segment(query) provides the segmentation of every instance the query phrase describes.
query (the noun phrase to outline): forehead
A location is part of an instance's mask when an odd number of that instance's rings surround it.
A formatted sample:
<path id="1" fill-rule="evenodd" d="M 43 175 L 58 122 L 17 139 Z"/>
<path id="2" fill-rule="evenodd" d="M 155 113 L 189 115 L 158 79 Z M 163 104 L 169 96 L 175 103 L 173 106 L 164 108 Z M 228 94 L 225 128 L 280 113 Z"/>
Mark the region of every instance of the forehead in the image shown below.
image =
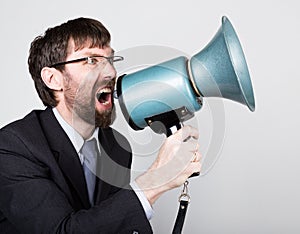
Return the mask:
<path id="1" fill-rule="evenodd" d="M 113 55 L 114 51 L 110 46 L 110 44 L 100 47 L 91 47 L 91 43 L 88 41 L 80 46 L 81 47 L 76 46 L 73 40 L 71 39 L 70 39 L 68 44 L 67 57 L 75 57 L 80 55 L 82 56 L 101 55 L 105 56 L 109 56 Z"/>

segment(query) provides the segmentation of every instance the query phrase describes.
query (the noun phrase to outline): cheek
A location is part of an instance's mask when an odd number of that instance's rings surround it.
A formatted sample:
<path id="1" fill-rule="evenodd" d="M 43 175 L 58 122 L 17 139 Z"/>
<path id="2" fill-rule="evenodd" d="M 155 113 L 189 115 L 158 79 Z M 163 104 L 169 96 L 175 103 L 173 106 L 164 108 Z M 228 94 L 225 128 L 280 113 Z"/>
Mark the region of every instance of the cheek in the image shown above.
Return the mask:
<path id="1" fill-rule="evenodd" d="M 78 84 L 71 79 L 67 78 L 64 81 L 64 96 L 67 103 L 72 104 L 73 104 L 76 98 L 76 96 L 78 88 Z"/>

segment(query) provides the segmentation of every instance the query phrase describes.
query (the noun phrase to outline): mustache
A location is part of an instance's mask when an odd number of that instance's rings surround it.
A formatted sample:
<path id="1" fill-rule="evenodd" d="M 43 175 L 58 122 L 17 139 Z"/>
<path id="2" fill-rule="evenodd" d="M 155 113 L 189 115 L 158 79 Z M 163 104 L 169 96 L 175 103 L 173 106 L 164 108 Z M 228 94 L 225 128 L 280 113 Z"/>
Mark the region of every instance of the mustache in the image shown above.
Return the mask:
<path id="1" fill-rule="evenodd" d="M 114 79 L 106 81 L 107 82 L 101 82 L 102 84 L 98 86 L 101 87 L 99 86 L 103 86 L 112 87 L 110 88 L 114 89 L 116 81 L 115 77 Z"/>
<path id="2" fill-rule="evenodd" d="M 101 82 L 102 83 L 106 84 L 108 86 L 114 86 L 116 82 L 116 78 L 112 78 L 114 79 L 108 79 Z"/>

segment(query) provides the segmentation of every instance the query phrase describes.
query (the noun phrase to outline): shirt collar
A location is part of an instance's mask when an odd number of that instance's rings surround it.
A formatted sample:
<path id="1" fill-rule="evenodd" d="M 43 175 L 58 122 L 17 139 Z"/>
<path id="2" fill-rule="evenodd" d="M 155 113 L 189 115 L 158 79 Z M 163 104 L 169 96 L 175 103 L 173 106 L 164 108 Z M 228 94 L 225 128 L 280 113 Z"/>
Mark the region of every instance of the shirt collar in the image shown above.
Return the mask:
<path id="1" fill-rule="evenodd" d="M 69 138 L 75 149 L 78 154 L 80 155 L 80 151 L 84 143 L 84 140 L 82 136 L 70 125 L 66 122 L 55 107 L 52 110 L 57 120 Z M 88 140 L 95 138 L 97 142 L 98 147 L 99 149 L 99 141 L 98 136 L 99 128 L 96 128 L 92 135 Z M 80 159 L 82 162 L 81 156 Z"/>

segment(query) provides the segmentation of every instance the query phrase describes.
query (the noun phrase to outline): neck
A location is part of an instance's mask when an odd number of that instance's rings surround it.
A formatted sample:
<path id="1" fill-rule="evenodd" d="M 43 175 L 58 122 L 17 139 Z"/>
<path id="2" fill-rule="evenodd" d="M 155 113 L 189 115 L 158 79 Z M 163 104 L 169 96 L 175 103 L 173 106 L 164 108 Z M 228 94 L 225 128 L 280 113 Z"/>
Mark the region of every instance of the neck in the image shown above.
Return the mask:
<path id="1" fill-rule="evenodd" d="M 80 118 L 77 114 L 73 112 L 68 110 L 66 107 L 62 107 L 61 105 L 57 105 L 56 108 L 59 113 L 66 122 L 82 136 L 82 138 L 86 140 L 87 139 L 91 137 L 95 130 L 95 125 L 89 123 Z"/>

